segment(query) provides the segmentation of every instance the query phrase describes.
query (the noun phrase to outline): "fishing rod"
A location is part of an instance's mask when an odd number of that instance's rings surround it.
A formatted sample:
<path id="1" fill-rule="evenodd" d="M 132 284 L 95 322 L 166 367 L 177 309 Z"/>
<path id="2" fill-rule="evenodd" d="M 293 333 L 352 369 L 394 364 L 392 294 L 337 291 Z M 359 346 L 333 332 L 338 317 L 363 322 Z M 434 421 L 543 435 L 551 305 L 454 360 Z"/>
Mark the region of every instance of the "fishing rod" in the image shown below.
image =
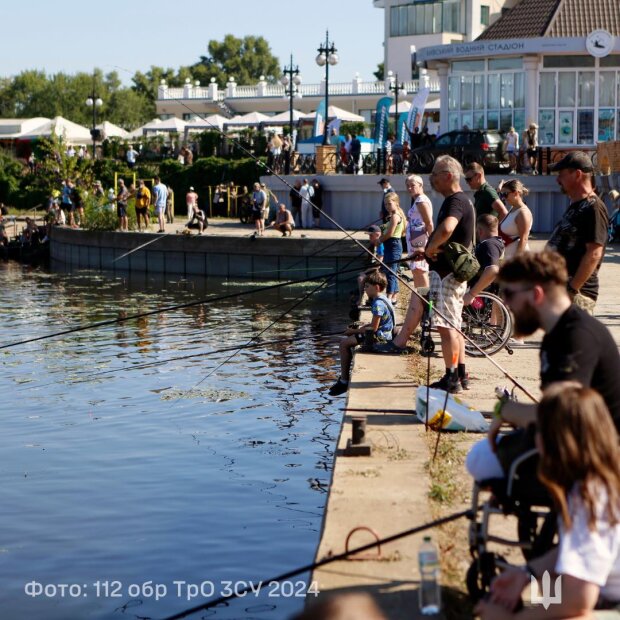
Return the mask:
<path id="1" fill-rule="evenodd" d="M 118 317 L 114 319 L 105 320 L 44 335 L 0 345 L 0 350 L 65 335 L 112 325 L 159 314 L 192 307 L 203 304 L 226 300 L 285 287 L 292 285 L 315 281 L 348 273 L 359 272 L 361 267 L 349 269 L 299 279 L 291 280 L 275 284 L 254 288 L 250 290 L 232 293 L 188 302 L 141 313 Z"/>
<path id="2" fill-rule="evenodd" d="M 305 200 L 348 238 L 361 248 L 363 252 L 374 258 L 372 251 L 346 231 L 343 226 L 321 208 L 317 206 L 309 199 L 302 197 L 300 192 L 276 171 L 263 162 L 233 137 L 232 141 L 237 148 L 254 160 L 258 168 L 263 168 L 276 178 L 292 191 L 296 192 L 301 198 Z M 469 343 L 486 359 L 510 381 L 534 402 L 539 401 L 529 390 L 488 354 L 475 342 L 440 311 L 435 308 L 434 312 L 445 321 L 450 328 L 454 330 Z M 420 300 L 422 304 L 428 306 L 430 302 L 395 271 L 387 265 L 383 264 L 383 269 L 395 276 L 399 282 Z M 214 124 L 207 120 L 206 116 L 195 111 L 182 100 L 174 98 L 174 100 L 190 112 L 198 116 L 222 136 L 226 136 L 225 132 Z"/>
<path id="3" fill-rule="evenodd" d="M 200 605 L 190 608 L 168 617 L 162 620 L 179 620 L 195 613 L 212 608 L 232 599 L 244 596 L 252 590 L 256 591 L 257 584 L 262 587 L 273 582 L 279 582 L 317 569 L 337 561 L 341 561 L 360 553 L 430 529 L 444 525 L 465 517 L 471 520 L 479 509 L 478 506 L 475 511 L 471 509 L 463 510 L 427 523 L 366 544 L 356 548 L 336 555 L 332 555 L 316 562 L 294 569 L 271 578 L 258 581 L 250 581 L 250 585 L 243 589 L 234 589 L 230 594 L 226 594 Z"/>

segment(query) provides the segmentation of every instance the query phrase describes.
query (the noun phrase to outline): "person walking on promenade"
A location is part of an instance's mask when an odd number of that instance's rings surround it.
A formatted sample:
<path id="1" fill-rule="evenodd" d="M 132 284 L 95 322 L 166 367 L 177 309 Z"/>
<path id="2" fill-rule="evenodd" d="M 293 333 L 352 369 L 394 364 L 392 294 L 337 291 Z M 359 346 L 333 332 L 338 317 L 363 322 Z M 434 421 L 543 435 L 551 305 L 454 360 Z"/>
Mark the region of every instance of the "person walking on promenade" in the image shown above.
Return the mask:
<path id="1" fill-rule="evenodd" d="M 387 222 L 388 217 L 388 213 L 386 205 L 386 200 L 387 196 L 395 191 L 388 179 L 382 177 L 378 182 L 382 189 L 383 193 L 381 200 L 380 217 L 383 223 Z"/>
<path id="2" fill-rule="evenodd" d="M 384 260 L 382 269 L 386 276 L 387 280 L 387 284 L 386 297 L 396 306 L 399 290 L 398 278 L 391 271 L 398 273 L 399 266 L 403 251 L 401 238 L 406 224 L 406 218 L 400 206 L 399 196 L 396 192 L 392 192 L 387 195 L 386 203 L 386 207 L 388 215 L 387 221 L 381 226 L 382 234 L 379 241 L 384 247 Z"/>
<path id="3" fill-rule="evenodd" d="M 118 188 L 116 196 L 117 214 L 119 221 L 119 229 L 122 231 L 128 231 L 127 203 L 129 196 L 129 192 L 124 183 L 124 179 L 118 179 Z"/>
<path id="4" fill-rule="evenodd" d="M 526 252 L 505 263 L 499 273 L 500 292 L 513 315 L 515 335 L 519 337 L 529 336 L 541 328 L 544 334 L 540 350 L 540 382 L 543 389 L 558 381 L 577 381 L 600 392 L 618 429 L 620 428 L 620 354 L 612 336 L 603 324 L 572 303 L 567 290 L 568 276 L 566 262 L 558 252 L 544 251 L 539 253 Z M 536 418 L 536 405 L 508 401 L 499 410 L 488 431 L 488 438 L 477 443 L 472 447 L 466 459 L 466 467 L 475 480 L 502 478 L 515 457 L 534 447 L 533 434 L 526 430 Z M 506 422 L 521 431 L 498 438 L 500 428 Z"/>
<path id="5" fill-rule="evenodd" d="M 154 177 L 153 196 L 155 213 L 158 218 L 159 228 L 158 233 L 165 233 L 165 219 L 168 195 L 168 189 L 165 184 L 162 183 L 160 177 L 158 176 Z"/>
<path id="6" fill-rule="evenodd" d="M 537 168 L 538 164 L 538 125 L 532 122 L 524 133 L 523 136 L 523 147 L 525 152 L 526 162 L 532 174 L 536 175 L 538 172 Z"/>
<path id="7" fill-rule="evenodd" d="M 289 194 L 291 202 L 291 210 L 296 226 L 301 227 L 301 211 L 302 199 L 300 195 L 301 182 L 298 178 L 294 184 L 293 188 L 290 190 Z"/>
<path id="8" fill-rule="evenodd" d="M 530 249 L 528 244 L 529 236 L 532 227 L 533 217 L 523 198 L 528 195 L 529 191 L 520 180 L 514 179 L 502 184 L 501 193 L 506 197 L 506 201 L 510 207 L 510 210 L 500 223 L 499 233 L 505 244 L 505 251 L 504 258 L 508 260 L 521 253 Z"/>
<path id="9" fill-rule="evenodd" d="M 264 230 L 264 211 L 266 200 L 266 193 L 262 190 L 259 182 L 256 182 L 253 187 L 252 203 L 251 208 L 252 219 L 253 219 L 255 225 L 255 229 L 254 237 L 259 236 L 263 236 Z"/>
<path id="10" fill-rule="evenodd" d="M 299 191 L 302 200 L 301 207 L 301 227 L 307 229 L 312 228 L 313 221 L 312 216 L 312 201 L 314 194 L 314 190 L 309 183 L 307 178 L 304 178 L 302 185 Z"/>
<path id="11" fill-rule="evenodd" d="M 141 223 L 144 219 L 144 230 L 147 231 L 149 227 L 149 215 L 148 211 L 151 203 L 151 195 L 150 191 L 146 186 L 144 180 L 140 179 L 136 195 L 135 207 L 138 230 L 142 232 Z"/>
<path id="12" fill-rule="evenodd" d="M 511 127 L 505 138 L 505 145 L 506 151 L 509 161 L 510 171 L 509 169 L 510 174 L 516 173 L 517 169 L 517 158 L 519 150 L 519 136 L 514 127 Z"/>
<path id="13" fill-rule="evenodd" d="M 314 228 L 320 228 L 320 218 L 323 207 L 323 187 L 315 177 L 312 182 L 312 186 L 314 194 L 313 197 L 313 205 L 312 212 L 314 224 Z"/>
<path id="14" fill-rule="evenodd" d="M 407 253 L 412 255 L 423 251 L 434 228 L 433 221 L 433 207 L 431 201 L 424 192 L 424 182 L 421 176 L 411 175 L 406 178 L 406 187 L 411 199 L 411 206 L 407 214 Z M 429 284 L 428 272 L 430 267 L 424 257 L 419 260 L 411 260 L 409 264 L 414 278 L 414 284 L 416 288 L 428 288 Z"/>
<path id="15" fill-rule="evenodd" d="M 559 252 L 566 260 L 569 278 L 568 289 L 574 303 L 593 315 L 599 291 L 599 282 L 598 273 L 603 259 L 608 237 L 609 218 L 606 206 L 596 194 L 594 189 L 593 166 L 590 158 L 585 152 L 575 151 L 568 154 L 558 163 L 550 167 L 551 171 L 558 173 L 557 182 L 563 193 L 567 195 L 571 203 L 553 231 L 546 248 Z"/>
<path id="16" fill-rule="evenodd" d="M 198 205 L 198 200 L 199 196 L 195 191 L 192 185 L 186 195 L 186 200 L 187 212 L 188 216 L 187 225 L 194 220 L 195 214 L 195 209 Z"/>
<path id="17" fill-rule="evenodd" d="M 500 221 L 506 216 L 507 212 L 506 207 L 500 198 L 497 192 L 486 180 L 483 167 L 479 164 L 474 162 L 467 166 L 465 172 L 465 181 L 469 185 L 471 190 L 475 191 L 474 196 L 474 204 L 477 216 L 485 214 L 491 214 L 496 216 Z"/>
<path id="18" fill-rule="evenodd" d="M 456 281 L 449 264 L 443 255 L 443 246 L 449 242 L 455 242 L 471 249 L 474 235 L 475 213 L 473 205 L 460 186 L 460 178 L 463 172 L 461 165 L 456 159 L 448 155 L 437 158 L 431 174 L 431 186 L 445 198 L 438 215 L 437 224 L 424 251 L 429 264 L 430 297 L 435 301 L 435 325 L 439 331 L 446 371 L 442 379 L 430 386 L 456 394 L 462 390 L 462 382 L 467 380 L 465 357 L 464 340 L 458 331 L 461 326 L 464 294 L 468 283 Z M 400 353 L 405 349 L 409 338 L 422 319 L 424 308 L 422 300 L 416 295 L 412 295 L 402 328 L 393 340 L 383 347 L 376 347 L 377 352 Z M 457 359 L 457 368 L 452 367 Z"/>

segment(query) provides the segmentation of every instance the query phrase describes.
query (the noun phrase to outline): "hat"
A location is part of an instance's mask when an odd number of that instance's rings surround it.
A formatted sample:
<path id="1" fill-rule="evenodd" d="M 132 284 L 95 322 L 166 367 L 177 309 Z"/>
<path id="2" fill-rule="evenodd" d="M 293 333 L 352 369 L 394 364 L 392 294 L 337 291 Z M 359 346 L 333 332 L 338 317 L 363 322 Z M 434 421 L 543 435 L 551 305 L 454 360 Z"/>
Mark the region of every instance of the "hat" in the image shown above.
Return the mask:
<path id="1" fill-rule="evenodd" d="M 532 122 L 529 124 L 529 128 L 533 128 L 538 129 L 538 125 L 534 122 Z"/>
<path id="2" fill-rule="evenodd" d="M 580 170 L 584 172 L 593 172 L 593 165 L 589 156 L 584 151 L 574 151 L 569 153 L 561 160 L 557 163 L 549 166 L 549 170 L 556 172 L 566 169 Z"/>
<path id="3" fill-rule="evenodd" d="M 376 225 L 372 225 L 367 229 L 367 233 L 375 233 L 379 232 L 380 233 L 381 231 L 380 227 Z"/>
<path id="4" fill-rule="evenodd" d="M 194 191 L 194 187 L 192 186 L 190 186 L 189 190 L 192 191 Z"/>
<path id="5" fill-rule="evenodd" d="M 385 183 L 389 183 L 389 180 L 385 178 L 383 178 L 378 181 L 379 186 Z"/>

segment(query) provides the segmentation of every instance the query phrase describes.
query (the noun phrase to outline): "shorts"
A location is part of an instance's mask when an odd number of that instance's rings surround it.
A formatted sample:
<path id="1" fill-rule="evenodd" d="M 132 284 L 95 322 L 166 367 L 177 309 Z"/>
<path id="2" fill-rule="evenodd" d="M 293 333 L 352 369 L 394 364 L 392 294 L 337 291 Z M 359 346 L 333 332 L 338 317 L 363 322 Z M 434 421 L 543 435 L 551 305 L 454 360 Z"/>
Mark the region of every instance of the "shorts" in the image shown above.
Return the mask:
<path id="1" fill-rule="evenodd" d="M 453 329 L 461 329 L 462 314 L 463 308 L 463 298 L 467 288 L 467 282 L 458 282 L 451 273 L 442 279 L 437 272 L 431 271 L 429 275 L 430 282 L 429 297 L 433 300 L 435 312 L 433 314 L 433 320 L 435 327 L 441 327 Z M 440 312 L 445 318 L 440 317 Z"/>
<path id="2" fill-rule="evenodd" d="M 127 215 L 127 205 L 122 203 L 117 203 L 117 213 L 118 217 L 126 217 Z"/>
<path id="3" fill-rule="evenodd" d="M 156 205 L 155 208 L 155 214 L 158 215 L 164 215 L 166 211 L 166 206 L 164 205 Z"/>
<path id="4" fill-rule="evenodd" d="M 593 316 L 596 303 L 596 301 L 578 292 L 573 299 L 573 304 L 580 308 L 589 314 Z"/>
<path id="5" fill-rule="evenodd" d="M 537 149 L 528 148 L 527 151 L 527 155 L 531 157 L 533 157 L 537 155 Z"/>
<path id="6" fill-rule="evenodd" d="M 148 212 L 148 208 L 146 207 L 137 207 L 136 205 L 136 214 L 138 215 L 142 215 L 146 216 Z"/>
<path id="7" fill-rule="evenodd" d="M 262 211 L 258 213 L 254 212 L 252 212 L 251 216 L 253 221 L 255 222 L 264 219 Z"/>

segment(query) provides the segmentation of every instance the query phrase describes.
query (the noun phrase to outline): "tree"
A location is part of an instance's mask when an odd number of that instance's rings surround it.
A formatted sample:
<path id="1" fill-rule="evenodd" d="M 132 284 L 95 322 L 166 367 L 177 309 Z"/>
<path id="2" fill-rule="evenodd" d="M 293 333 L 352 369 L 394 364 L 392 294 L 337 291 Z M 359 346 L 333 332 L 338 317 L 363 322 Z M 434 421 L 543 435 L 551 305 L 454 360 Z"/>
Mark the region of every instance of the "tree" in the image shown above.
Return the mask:
<path id="1" fill-rule="evenodd" d="M 192 77 L 206 84 L 215 76 L 218 85 L 222 86 L 233 76 L 238 84 L 254 84 L 262 74 L 270 83 L 278 80 L 281 74 L 279 59 L 272 55 L 268 42 L 261 36 L 245 36 L 242 40 L 228 33 L 222 42 L 211 40 L 208 45 L 209 56 L 201 56 L 200 61 L 191 67 Z"/>
<path id="2" fill-rule="evenodd" d="M 377 64 L 377 69 L 373 74 L 376 78 L 379 81 L 383 81 L 385 78 L 384 62 Z"/>

